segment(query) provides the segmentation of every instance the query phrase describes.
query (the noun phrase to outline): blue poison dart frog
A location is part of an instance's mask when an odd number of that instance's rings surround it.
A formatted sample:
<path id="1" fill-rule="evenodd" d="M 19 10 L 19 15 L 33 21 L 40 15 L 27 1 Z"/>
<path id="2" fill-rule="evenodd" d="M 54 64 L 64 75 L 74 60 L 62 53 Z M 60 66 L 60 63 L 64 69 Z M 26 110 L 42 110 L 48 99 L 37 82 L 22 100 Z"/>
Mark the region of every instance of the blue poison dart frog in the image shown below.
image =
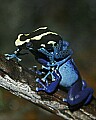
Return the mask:
<path id="1" fill-rule="evenodd" d="M 36 60 L 42 65 L 42 69 L 33 71 L 35 72 L 42 77 L 38 78 L 37 76 L 36 81 L 37 82 L 42 86 L 40 87 L 36 87 L 36 91 L 44 91 L 48 94 L 53 94 L 56 90 L 61 89 L 66 90 L 68 93 L 67 98 L 62 100 L 67 103 L 69 104 L 67 105 L 71 107 L 70 108 L 75 107 L 81 104 L 83 105 L 87 105 L 91 100 L 93 93 L 93 89 L 87 86 L 86 82 L 83 80 L 82 79 L 78 70 L 75 64 L 73 59 L 71 58 L 72 54 L 73 53 L 71 49 L 67 48 L 69 47 L 69 43 L 66 41 L 62 40 L 61 36 L 56 33 L 51 31 L 46 27 L 43 27 L 39 28 L 29 34 L 19 34 L 18 37 L 15 42 L 17 49 L 13 54 L 5 54 L 5 55 L 8 60 L 14 58 L 15 58 L 19 61 L 21 61 L 21 59 L 17 56 L 22 55 L 20 52 L 21 50 L 26 49 L 30 51 L 35 57 Z"/>

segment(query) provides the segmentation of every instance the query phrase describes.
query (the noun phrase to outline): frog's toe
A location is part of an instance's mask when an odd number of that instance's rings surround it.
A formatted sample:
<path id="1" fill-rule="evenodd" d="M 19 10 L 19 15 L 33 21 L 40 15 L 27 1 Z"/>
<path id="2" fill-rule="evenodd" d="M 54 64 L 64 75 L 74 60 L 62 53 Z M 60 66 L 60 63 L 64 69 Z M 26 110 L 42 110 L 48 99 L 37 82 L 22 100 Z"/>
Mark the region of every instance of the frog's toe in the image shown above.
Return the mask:
<path id="1" fill-rule="evenodd" d="M 16 59 L 19 61 L 17 62 L 21 62 L 23 60 L 17 57 Z"/>
<path id="2" fill-rule="evenodd" d="M 10 57 L 12 55 L 8 54 L 4 54 L 6 58 L 7 57 Z"/>
<path id="3" fill-rule="evenodd" d="M 38 86 L 37 88 L 36 86 L 36 92 L 40 91 L 39 90 Z"/>
<path id="4" fill-rule="evenodd" d="M 63 98 L 62 101 L 67 103 L 68 102 L 66 98 Z"/>
<path id="5" fill-rule="evenodd" d="M 36 78 L 36 82 L 38 82 L 39 84 L 40 80 L 39 78 L 38 78 Z"/>
<path id="6" fill-rule="evenodd" d="M 12 54 L 4 54 L 7 60 L 14 58 L 14 55 Z"/>
<path id="7" fill-rule="evenodd" d="M 4 54 L 6 58 L 9 54 Z"/>
<path id="8" fill-rule="evenodd" d="M 8 60 L 10 60 L 10 57 L 6 56 L 4 57 Z"/>

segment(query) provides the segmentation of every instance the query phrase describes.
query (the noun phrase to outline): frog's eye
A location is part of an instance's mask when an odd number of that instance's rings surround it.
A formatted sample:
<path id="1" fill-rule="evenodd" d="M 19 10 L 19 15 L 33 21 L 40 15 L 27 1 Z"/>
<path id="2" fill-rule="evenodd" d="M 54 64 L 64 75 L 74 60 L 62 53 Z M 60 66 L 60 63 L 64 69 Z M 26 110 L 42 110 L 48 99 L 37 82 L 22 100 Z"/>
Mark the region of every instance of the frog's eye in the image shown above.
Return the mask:
<path id="1" fill-rule="evenodd" d="M 26 40 L 26 36 L 24 34 L 20 36 L 20 41 L 25 41 Z"/>
<path id="2" fill-rule="evenodd" d="M 53 48 L 56 44 L 56 42 L 54 41 L 50 41 L 46 44 L 50 45 L 51 44 Z"/>
<path id="3" fill-rule="evenodd" d="M 55 41 L 48 41 L 46 45 L 45 46 L 46 50 L 51 51 L 53 51 L 53 47 L 57 44 L 56 43 Z"/>

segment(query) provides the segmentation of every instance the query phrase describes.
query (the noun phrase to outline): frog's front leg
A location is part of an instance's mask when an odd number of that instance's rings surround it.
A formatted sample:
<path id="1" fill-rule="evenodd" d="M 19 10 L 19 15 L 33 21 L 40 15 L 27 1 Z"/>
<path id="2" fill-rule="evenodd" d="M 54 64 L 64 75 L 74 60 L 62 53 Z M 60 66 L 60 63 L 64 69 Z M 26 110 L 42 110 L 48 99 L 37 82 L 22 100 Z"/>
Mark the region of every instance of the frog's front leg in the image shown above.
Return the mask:
<path id="1" fill-rule="evenodd" d="M 93 92 L 93 89 L 91 88 L 87 88 L 86 83 L 83 79 L 83 82 L 82 80 L 78 80 L 70 89 L 68 93 L 67 102 L 71 107 L 73 107 L 77 105 L 84 104 L 84 105 L 88 104 L 91 100 Z"/>
<path id="2" fill-rule="evenodd" d="M 54 77 L 54 81 L 52 81 L 49 85 L 47 78 L 45 82 L 46 83 L 41 82 L 43 81 L 38 78 L 37 77 L 36 82 L 37 82 L 43 87 L 40 88 L 36 87 L 36 91 L 44 91 L 49 94 L 53 93 L 56 89 L 59 84 L 59 83 L 61 80 L 61 76 L 59 72 L 57 72 L 59 71 L 55 69 L 52 73 Z"/>
<path id="3" fill-rule="evenodd" d="M 13 54 L 5 54 L 6 59 L 9 60 L 15 58 L 16 58 L 18 62 L 22 60 L 22 58 L 21 60 L 18 56 L 21 50 L 20 48 L 17 48 L 14 52 Z"/>

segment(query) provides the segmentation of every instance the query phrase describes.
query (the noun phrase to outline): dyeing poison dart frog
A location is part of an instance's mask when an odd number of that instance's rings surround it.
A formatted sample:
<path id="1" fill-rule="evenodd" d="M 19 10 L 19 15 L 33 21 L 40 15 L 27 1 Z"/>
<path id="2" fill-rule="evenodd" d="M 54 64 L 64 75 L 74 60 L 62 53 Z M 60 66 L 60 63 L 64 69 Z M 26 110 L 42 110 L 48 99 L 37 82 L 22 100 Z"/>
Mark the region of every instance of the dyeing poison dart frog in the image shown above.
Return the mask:
<path id="1" fill-rule="evenodd" d="M 43 77 L 39 78 L 36 78 L 36 82 L 37 82 L 43 87 L 36 87 L 36 91 L 44 91 L 49 94 L 53 94 L 56 90 L 61 89 L 66 90 L 68 93 L 67 98 L 62 100 L 65 102 L 67 102 L 69 106 L 72 106 L 69 108 L 75 107 L 82 103 L 82 104 L 87 105 L 91 100 L 93 93 L 93 89 L 88 87 L 87 86 L 86 82 L 83 80 L 82 79 L 78 70 L 72 58 L 71 59 L 72 53 L 73 53 L 71 49 L 69 49 L 69 43 L 66 41 L 62 40 L 62 37 L 56 33 L 51 31 L 46 27 L 42 27 L 40 28 L 39 28 L 29 34 L 19 34 L 17 39 L 15 42 L 16 47 L 17 45 L 17 50 L 12 54 L 5 54 L 5 55 L 8 60 L 14 58 L 15 58 L 19 61 L 21 61 L 21 59 L 17 56 L 22 55 L 20 52 L 22 49 L 26 49 L 30 51 L 35 57 L 36 60 L 41 64 L 42 64 L 42 68 L 43 69 L 34 71 L 35 72 L 39 75 Z"/>

